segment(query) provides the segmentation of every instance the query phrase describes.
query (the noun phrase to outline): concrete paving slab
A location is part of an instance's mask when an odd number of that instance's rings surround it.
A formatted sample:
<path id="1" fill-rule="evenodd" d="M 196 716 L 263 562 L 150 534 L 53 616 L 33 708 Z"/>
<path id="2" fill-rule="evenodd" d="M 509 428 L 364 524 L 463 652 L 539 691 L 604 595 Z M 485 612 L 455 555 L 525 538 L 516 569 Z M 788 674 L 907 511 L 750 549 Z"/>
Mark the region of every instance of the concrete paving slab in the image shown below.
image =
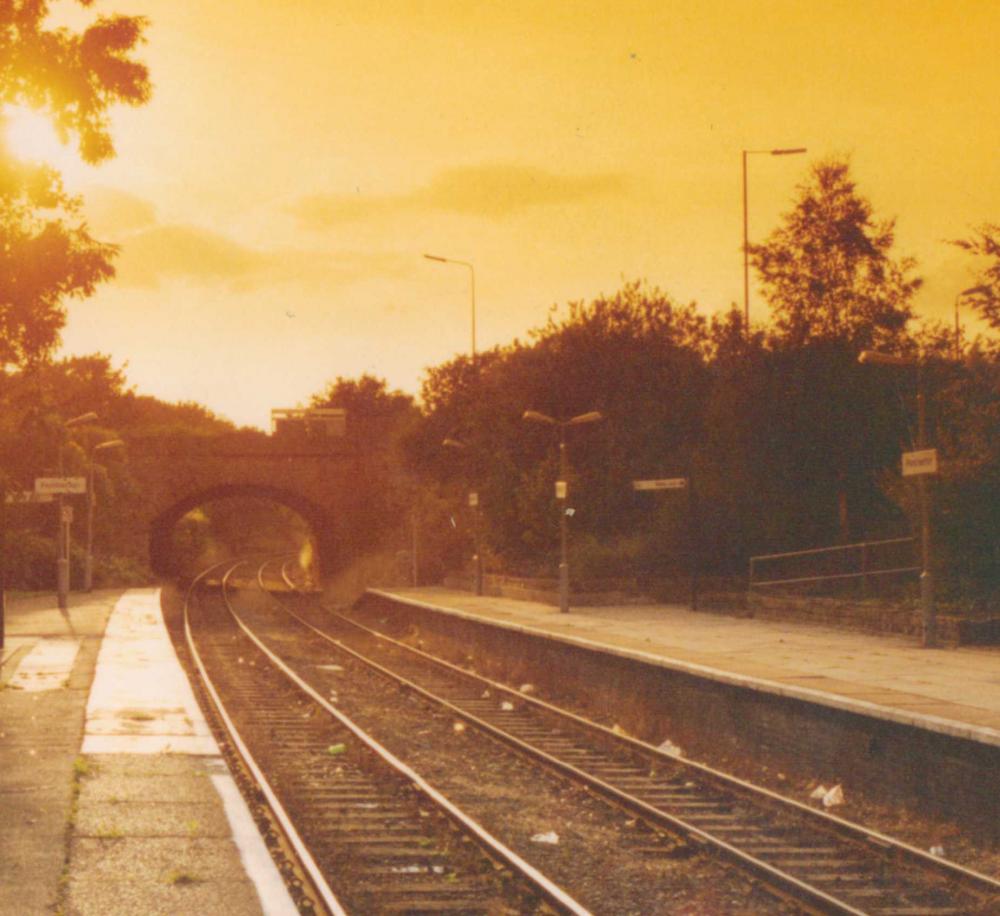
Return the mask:
<path id="1" fill-rule="evenodd" d="M 158 592 L 154 590 L 132 590 L 119 601 L 107 627 L 87 708 L 87 723 L 83 746 L 84 754 L 129 753 L 176 753 L 218 755 L 218 748 L 198 708 L 189 684 L 177 660 L 159 610 Z"/>
<path id="2" fill-rule="evenodd" d="M 182 773 L 165 778 L 161 775 L 112 775 L 92 758 L 88 758 L 88 766 L 95 777 L 82 779 L 79 794 L 79 805 L 85 806 L 95 803 L 165 802 L 178 803 L 214 803 L 217 799 L 217 794 L 203 771 Z"/>
<path id="3" fill-rule="evenodd" d="M 70 852 L 74 864 L 66 895 L 67 916 L 164 916 L 178 914 L 235 914 L 255 916 L 264 912 L 251 884 L 238 876 L 242 866 L 234 856 L 232 844 L 225 841 L 152 838 L 104 840 L 82 838 L 74 841 Z"/>
<path id="4" fill-rule="evenodd" d="M 157 884 L 182 886 L 211 880 L 233 881 L 233 876 L 240 874 L 241 864 L 236 849 L 231 843 L 212 838 L 179 838 L 175 837 L 135 838 L 126 837 L 107 839 L 78 837 L 73 840 L 71 853 L 77 873 L 87 873 L 89 881 L 116 881 L 130 876 L 150 875 Z"/>
<path id="5" fill-rule="evenodd" d="M 206 736 L 218 753 L 170 645 L 155 589 L 128 593 L 108 592 L 71 596 L 68 612 L 58 612 L 50 595 L 9 603 L 0 699 L 0 916 L 61 912 L 65 914 L 185 914 L 224 913 L 228 916 L 292 916 L 296 910 L 221 757 L 207 755 Z M 9 684 L 34 647 L 48 643 L 79 645 L 71 671 L 61 673 L 52 689 L 28 691 Z M 82 753 L 86 710 L 96 669 L 102 683 L 89 737 L 95 747 L 121 751 L 124 742 L 144 741 L 149 754 L 96 756 Z M 106 626 L 115 633 L 106 654 L 100 638 Z M 120 603 L 125 620 L 112 613 Z M 20 680 L 36 680 L 23 670 Z M 80 790 L 74 813 L 74 792 Z"/>
<path id="6" fill-rule="evenodd" d="M 207 802 L 120 802 L 92 800 L 85 804 L 81 801 L 78 807 L 74 831 L 76 837 L 114 838 L 123 837 L 172 837 L 186 839 L 205 837 L 230 838 L 232 832 L 217 798 Z"/>
<path id="7" fill-rule="evenodd" d="M 0 808 L 0 914 L 14 916 L 54 912 L 58 904 L 72 814 L 74 763 L 79 753 L 87 688 L 97 653 L 97 635 L 79 637 L 81 648 L 76 654 L 74 667 L 58 689 L 33 692 L 6 687 L 0 691 L 0 766 L 2 770 Z M 31 611 L 30 626 L 24 626 L 16 604 L 8 604 L 7 623 L 35 635 L 19 637 L 22 650 L 46 637 L 65 638 L 68 632 L 61 616 L 40 615 Z M 99 633 L 114 598 L 113 596 L 88 602 L 86 611 L 76 615 L 82 633 Z M 11 654 L 3 676 L 27 654 L 21 651 Z M 55 632 L 35 628 L 41 618 L 54 620 Z"/>
<path id="8" fill-rule="evenodd" d="M 63 637 L 39 639 L 20 660 L 7 685 L 9 688 L 31 691 L 56 689 L 66 685 L 81 645 L 80 639 Z"/>

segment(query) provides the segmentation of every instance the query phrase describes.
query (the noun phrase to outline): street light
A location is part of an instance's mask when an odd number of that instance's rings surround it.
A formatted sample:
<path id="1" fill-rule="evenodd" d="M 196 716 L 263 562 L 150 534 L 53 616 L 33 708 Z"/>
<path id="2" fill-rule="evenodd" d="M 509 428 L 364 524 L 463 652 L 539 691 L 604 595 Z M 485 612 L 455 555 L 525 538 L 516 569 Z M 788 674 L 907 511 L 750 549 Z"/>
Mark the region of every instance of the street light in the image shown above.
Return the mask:
<path id="1" fill-rule="evenodd" d="M 483 595 L 483 566 L 480 542 L 480 519 L 479 496 L 478 492 L 469 492 L 469 505 L 473 512 L 473 530 L 474 552 L 473 560 L 474 566 L 474 591 L 477 596 Z M 463 450 L 467 449 L 466 443 L 453 438 L 445 438 L 441 446 Z"/>
<path id="2" fill-rule="evenodd" d="M 957 294 L 955 298 L 954 305 L 955 337 L 955 356 L 956 360 L 961 360 L 961 330 L 959 312 L 959 303 L 966 297 L 974 294 L 987 293 L 991 291 L 991 287 L 984 285 L 978 285 L 966 289 Z"/>
<path id="3" fill-rule="evenodd" d="M 469 262 L 425 253 L 423 258 L 440 263 L 460 265 L 468 268 L 470 273 L 471 322 L 471 353 L 473 365 L 475 365 L 476 359 L 476 321 L 475 298 L 475 273 L 473 264 Z"/>
<path id="4" fill-rule="evenodd" d="M 936 644 L 936 613 L 933 575 L 931 561 L 931 538 L 929 496 L 925 473 L 917 474 L 917 480 L 921 525 L 921 564 L 920 585 L 923 629 L 922 638 L 922 647 L 933 648 Z M 915 369 L 917 381 L 917 398 L 918 418 L 917 449 L 926 449 L 926 415 L 923 361 L 915 359 L 874 351 L 867 350 L 859 353 L 858 363 Z"/>
<path id="5" fill-rule="evenodd" d="M 523 414 L 522 419 L 559 428 L 560 479 L 556 487 L 556 499 L 561 500 L 567 499 L 567 466 L 565 432 L 567 427 L 592 423 L 603 419 L 603 415 L 597 411 L 592 411 L 564 420 L 558 420 L 534 410 L 526 410 Z M 568 566 L 566 506 L 563 504 L 560 510 L 560 552 L 559 575 L 559 605 L 561 614 L 569 611 L 569 573 Z"/>
<path id="6" fill-rule="evenodd" d="M 57 559 L 57 600 L 60 611 L 68 608 L 68 595 L 70 588 L 70 525 L 64 505 L 64 496 L 60 492 L 58 500 Z M 98 419 L 97 414 L 92 411 L 62 422 L 58 451 L 58 462 L 59 476 L 64 477 L 64 448 L 68 430 L 74 427 L 90 423 Z"/>
<path id="7" fill-rule="evenodd" d="M 96 445 L 91 449 L 88 464 L 86 547 L 84 573 L 84 592 L 92 592 L 93 582 L 93 531 L 95 502 L 94 483 L 95 453 L 102 450 L 124 447 L 125 441 L 118 439 L 105 441 Z"/>
<path id="8" fill-rule="evenodd" d="M 749 264 L 748 241 L 748 202 L 747 179 L 747 156 L 755 154 L 763 154 L 777 156 L 803 154 L 807 152 L 807 148 L 780 148 L 764 150 L 742 150 L 742 193 L 743 215 L 743 257 L 744 289 L 744 315 L 745 333 L 748 340 L 750 331 L 749 316 Z"/>

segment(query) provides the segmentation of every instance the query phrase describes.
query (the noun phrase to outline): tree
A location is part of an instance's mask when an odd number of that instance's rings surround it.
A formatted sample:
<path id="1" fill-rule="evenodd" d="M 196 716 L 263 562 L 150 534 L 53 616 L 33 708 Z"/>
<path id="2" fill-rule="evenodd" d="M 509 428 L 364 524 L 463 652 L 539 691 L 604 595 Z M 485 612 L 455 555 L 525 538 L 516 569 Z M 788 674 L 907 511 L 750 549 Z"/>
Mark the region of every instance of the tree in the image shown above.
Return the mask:
<path id="1" fill-rule="evenodd" d="M 910 300 L 923 281 L 910 275 L 916 264 L 912 258 L 893 259 L 894 220 L 875 222 L 871 204 L 858 194 L 846 161 L 831 159 L 814 165 L 809 182 L 800 186 L 794 208 L 784 216 L 784 222 L 763 244 L 750 247 L 751 259 L 759 275 L 780 337 L 797 346 L 817 339 L 847 342 L 853 350 L 893 345 L 904 332 L 912 314 Z"/>
<path id="2" fill-rule="evenodd" d="M 65 322 L 64 299 L 89 297 L 99 283 L 113 276 L 112 260 L 117 248 L 94 240 L 81 217 L 81 199 L 67 191 L 58 172 L 46 165 L 18 161 L 2 140 L 10 105 L 27 105 L 48 115 L 64 143 L 74 140 L 83 159 L 94 164 L 115 155 L 108 122 L 110 107 L 116 103 L 142 104 L 149 98 L 150 86 L 146 67 L 128 57 L 141 40 L 145 22 L 141 17 L 102 16 L 81 32 L 45 27 L 51 5 L 45 0 L 10 0 L 0 4 L 0 367 L 21 366 L 50 356 Z M 90 7 L 92 0 L 78 0 L 81 5 Z"/>
<path id="3" fill-rule="evenodd" d="M 1000 225 L 993 223 L 985 223 L 975 229 L 972 236 L 968 239 L 956 240 L 954 244 L 975 256 L 990 260 L 978 274 L 978 285 L 965 293 L 964 301 L 972 305 L 979 315 L 993 330 L 1000 330 Z"/>

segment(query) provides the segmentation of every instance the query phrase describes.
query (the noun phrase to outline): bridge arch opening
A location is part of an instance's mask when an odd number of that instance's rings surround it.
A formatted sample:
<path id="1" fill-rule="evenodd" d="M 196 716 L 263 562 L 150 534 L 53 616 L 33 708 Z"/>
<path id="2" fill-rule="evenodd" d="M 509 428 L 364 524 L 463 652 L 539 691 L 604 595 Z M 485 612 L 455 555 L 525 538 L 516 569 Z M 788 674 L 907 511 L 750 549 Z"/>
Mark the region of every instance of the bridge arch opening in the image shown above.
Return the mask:
<path id="1" fill-rule="evenodd" d="M 315 583 L 320 581 L 322 561 L 333 558 L 336 547 L 330 541 L 330 525 L 323 509 L 301 494 L 280 487 L 256 484 L 225 484 L 211 487 L 186 495 L 159 513 L 150 524 L 150 566 L 157 575 L 172 578 L 186 578 L 217 562 L 251 556 L 297 555 Z"/>

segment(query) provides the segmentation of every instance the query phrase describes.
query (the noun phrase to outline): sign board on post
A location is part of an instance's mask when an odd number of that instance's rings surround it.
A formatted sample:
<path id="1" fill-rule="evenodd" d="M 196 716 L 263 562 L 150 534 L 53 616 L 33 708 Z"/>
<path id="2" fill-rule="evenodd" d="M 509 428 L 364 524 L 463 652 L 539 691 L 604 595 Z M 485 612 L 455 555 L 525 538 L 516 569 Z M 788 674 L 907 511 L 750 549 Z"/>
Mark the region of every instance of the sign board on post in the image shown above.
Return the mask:
<path id="1" fill-rule="evenodd" d="M 38 493 L 29 490 L 15 491 L 7 493 L 4 501 L 8 504 L 51 503 L 55 497 L 50 493 Z"/>
<path id="2" fill-rule="evenodd" d="M 672 478 L 668 479 L 633 480 L 633 490 L 638 491 L 678 490 L 686 488 L 688 484 L 687 478 Z"/>
<path id="3" fill-rule="evenodd" d="M 82 494 L 86 492 L 86 477 L 49 477 L 49 478 L 35 478 L 35 494 Z"/>
<path id="4" fill-rule="evenodd" d="M 479 503 L 479 499 L 477 491 L 471 491 L 468 495 L 468 505 L 473 508 L 477 507 Z"/>
<path id="5" fill-rule="evenodd" d="M 555 483 L 555 498 L 559 500 L 565 500 L 567 497 L 567 481 L 557 480 Z"/>
<path id="6" fill-rule="evenodd" d="M 938 458 L 936 449 L 925 449 L 911 452 L 903 452 L 902 457 L 902 476 L 914 476 L 938 473 Z"/>

